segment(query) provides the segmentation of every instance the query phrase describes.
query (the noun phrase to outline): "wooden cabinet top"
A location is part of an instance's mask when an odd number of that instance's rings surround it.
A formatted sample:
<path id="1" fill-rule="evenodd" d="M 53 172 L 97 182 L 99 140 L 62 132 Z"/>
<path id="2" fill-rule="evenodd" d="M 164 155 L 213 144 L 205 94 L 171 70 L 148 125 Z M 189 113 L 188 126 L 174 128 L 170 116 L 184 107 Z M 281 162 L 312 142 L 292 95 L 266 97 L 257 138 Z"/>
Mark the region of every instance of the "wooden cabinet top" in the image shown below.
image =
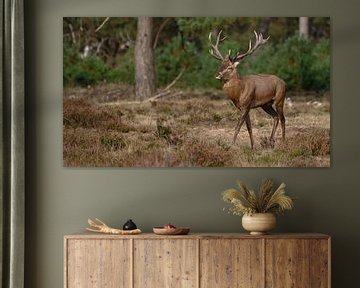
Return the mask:
<path id="1" fill-rule="evenodd" d="M 157 235 L 153 233 L 144 233 L 137 235 L 114 235 L 90 233 L 86 233 L 71 234 L 63 236 L 66 239 L 162 239 L 166 238 L 167 239 L 171 238 L 178 239 L 208 239 L 212 238 L 221 239 L 328 239 L 331 237 L 328 235 L 317 233 L 296 233 L 278 234 L 256 235 L 251 235 L 243 233 L 191 233 L 187 235 Z"/>

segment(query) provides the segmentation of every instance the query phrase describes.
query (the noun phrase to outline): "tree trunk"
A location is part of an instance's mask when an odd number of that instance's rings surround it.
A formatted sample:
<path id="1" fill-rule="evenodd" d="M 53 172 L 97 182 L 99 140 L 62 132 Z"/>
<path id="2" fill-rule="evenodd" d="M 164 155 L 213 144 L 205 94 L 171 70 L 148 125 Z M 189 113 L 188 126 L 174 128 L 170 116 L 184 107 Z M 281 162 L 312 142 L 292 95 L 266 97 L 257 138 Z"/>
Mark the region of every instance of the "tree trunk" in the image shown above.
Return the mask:
<path id="1" fill-rule="evenodd" d="M 153 95 L 156 89 L 155 80 L 154 52 L 153 49 L 153 17 L 147 17 L 143 16 L 138 18 L 137 34 L 135 48 L 135 92 L 137 97 L 141 101 Z"/>
<path id="2" fill-rule="evenodd" d="M 309 38 L 309 18 L 307 17 L 299 17 L 299 33 L 300 37 L 307 39 Z"/>

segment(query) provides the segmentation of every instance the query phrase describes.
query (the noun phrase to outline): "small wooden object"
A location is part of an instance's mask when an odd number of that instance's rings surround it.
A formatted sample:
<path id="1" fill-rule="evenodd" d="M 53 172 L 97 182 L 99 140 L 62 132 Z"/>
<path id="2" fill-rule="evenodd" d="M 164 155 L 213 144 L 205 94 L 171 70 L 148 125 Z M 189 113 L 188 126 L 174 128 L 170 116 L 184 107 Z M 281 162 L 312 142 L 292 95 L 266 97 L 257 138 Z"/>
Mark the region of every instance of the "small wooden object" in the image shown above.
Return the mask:
<path id="1" fill-rule="evenodd" d="M 96 218 L 96 222 L 89 218 L 88 217 L 88 221 L 89 225 L 93 228 L 86 228 L 87 231 L 102 233 L 106 234 L 125 235 L 131 235 L 140 234 L 143 232 L 139 229 L 129 230 L 124 230 L 112 228 L 110 227 L 100 220 Z"/>
<path id="2" fill-rule="evenodd" d="M 189 233 L 190 229 L 189 227 L 185 227 L 169 228 L 158 227 L 154 227 L 153 230 L 154 233 L 158 235 L 185 235 Z"/>

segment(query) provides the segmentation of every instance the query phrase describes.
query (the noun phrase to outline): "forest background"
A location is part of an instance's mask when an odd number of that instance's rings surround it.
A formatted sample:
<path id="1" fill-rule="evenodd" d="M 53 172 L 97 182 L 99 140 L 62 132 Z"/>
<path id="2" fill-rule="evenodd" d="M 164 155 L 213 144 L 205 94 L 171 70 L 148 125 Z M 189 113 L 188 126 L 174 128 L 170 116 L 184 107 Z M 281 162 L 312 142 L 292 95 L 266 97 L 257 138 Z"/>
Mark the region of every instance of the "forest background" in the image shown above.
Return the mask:
<path id="1" fill-rule="evenodd" d="M 240 65 L 239 70 L 240 74 L 251 74 L 262 73 L 275 74 L 286 81 L 288 91 L 325 91 L 330 89 L 330 17 L 301 17 L 306 19 L 302 34 L 300 35 L 301 23 L 298 17 L 274 17 L 206 18 L 202 17 L 196 18 L 153 18 L 154 41 L 153 46 L 155 57 L 156 82 L 158 87 L 169 84 L 179 73 L 182 69 L 187 68 L 177 83 L 178 87 L 195 88 L 219 88 L 221 84 L 214 80 L 214 74 L 218 67 L 218 63 L 209 56 L 208 34 L 212 31 L 221 29 L 228 38 L 222 45 L 222 51 L 247 49 L 249 38 L 253 36 L 254 29 L 266 36 L 271 35 L 269 43 L 258 51 L 256 57 L 249 57 L 244 65 Z M 64 66 L 64 86 L 85 86 L 98 84 L 103 82 L 110 83 L 121 83 L 135 85 L 135 70 L 134 51 L 137 31 L 137 18 L 131 17 L 111 18 L 99 29 L 105 19 L 104 17 L 68 17 L 63 20 Z"/>

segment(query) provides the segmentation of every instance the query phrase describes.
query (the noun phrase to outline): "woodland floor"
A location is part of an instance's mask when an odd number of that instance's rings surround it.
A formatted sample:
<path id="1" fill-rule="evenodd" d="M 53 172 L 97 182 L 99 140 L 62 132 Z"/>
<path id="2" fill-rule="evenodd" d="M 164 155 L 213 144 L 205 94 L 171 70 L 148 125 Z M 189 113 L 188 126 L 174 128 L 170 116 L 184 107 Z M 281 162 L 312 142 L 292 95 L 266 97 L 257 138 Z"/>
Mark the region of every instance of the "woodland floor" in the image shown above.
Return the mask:
<path id="1" fill-rule="evenodd" d="M 227 167 L 330 167 L 330 108 L 329 95 L 312 95 L 308 94 L 286 95 L 292 100 L 286 101 L 284 109 L 286 120 L 286 140 L 282 143 L 280 124 L 277 131 L 274 148 L 269 147 L 268 141 L 274 121 L 260 108 L 251 110 L 250 115 L 252 122 L 255 147 L 251 150 L 249 137 L 244 124 L 235 144 L 232 143 L 234 129 L 239 117 L 239 112 L 225 97 L 221 91 L 174 91 L 177 96 L 162 98 L 153 103 L 135 101 L 130 87 L 117 86 L 108 84 L 91 88 L 65 88 L 64 93 L 63 147 L 64 166 L 75 167 Z"/>

